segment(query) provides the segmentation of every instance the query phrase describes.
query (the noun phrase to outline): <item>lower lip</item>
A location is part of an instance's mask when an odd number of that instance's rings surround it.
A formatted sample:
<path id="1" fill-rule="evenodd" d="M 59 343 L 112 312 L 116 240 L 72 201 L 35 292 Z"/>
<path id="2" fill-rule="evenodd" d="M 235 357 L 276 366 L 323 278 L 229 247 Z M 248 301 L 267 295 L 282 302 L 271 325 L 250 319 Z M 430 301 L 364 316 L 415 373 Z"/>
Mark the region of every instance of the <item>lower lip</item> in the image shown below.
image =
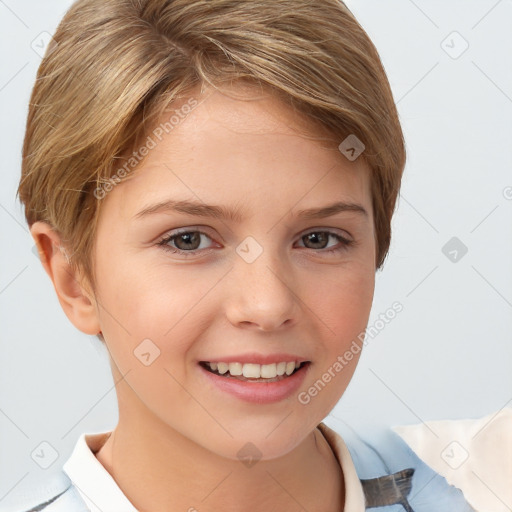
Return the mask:
<path id="1" fill-rule="evenodd" d="M 295 392 L 296 392 L 303 382 L 310 365 L 309 362 L 293 374 L 279 381 L 273 382 L 258 382 L 242 381 L 235 378 L 225 377 L 213 373 L 198 365 L 202 373 L 214 384 L 223 391 L 231 394 L 238 398 L 248 402 L 264 404 L 278 402 L 287 398 Z"/>

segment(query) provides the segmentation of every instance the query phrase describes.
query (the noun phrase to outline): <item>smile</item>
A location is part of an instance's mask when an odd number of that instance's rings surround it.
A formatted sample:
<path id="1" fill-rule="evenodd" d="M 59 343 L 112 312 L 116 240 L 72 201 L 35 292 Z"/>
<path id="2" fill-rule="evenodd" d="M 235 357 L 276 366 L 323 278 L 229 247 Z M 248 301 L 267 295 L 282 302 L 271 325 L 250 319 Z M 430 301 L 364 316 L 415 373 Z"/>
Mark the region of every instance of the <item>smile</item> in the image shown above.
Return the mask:
<path id="1" fill-rule="evenodd" d="M 286 399 L 290 399 L 302 384 L 311 367 L 311 361 L 292 361 L 268 362 L 268 357 L 256 356 L 254 359 L 244 356 L 245 361 L 258 360 L 265 364 L 260 364 L 252 362 L 240 362 L 233 359 L 229 362 L 221 361 L 199 361 L 198 366 L 201 370 L 200 375 L 222 393 L 226 393 L 244 401 L 261 404 L 276 403 Z M 280 360 L 282 356 L 273 360 Z"/>
<path id="2" fill-rule="evenodd" d="M 216 363 L 211 363 L 204 360 L 201 364 L 213 372 L 219 375 L 223 375 L 227 374 L 226 377 L 244 377 L 247 379 L 273 379 L 276 377 L 284 375 L 290 375 L 302 365 L 295 361 L 266 364 L 246 363 L 237 363 L 239 362 L 227 363 L 220 362 Z"/>
<path id="3" fill-rule="evenodd" d="M 212 373 L 229 378 L 236 378 L 237 380 L 259 382 L 275 382 L 283 379 L 293 374 L 308 362 L 301 363 L 293 361 L 264 364 L 233 362 L 229 363 L 223 362 L 200 362 L 201 366 Z"/>

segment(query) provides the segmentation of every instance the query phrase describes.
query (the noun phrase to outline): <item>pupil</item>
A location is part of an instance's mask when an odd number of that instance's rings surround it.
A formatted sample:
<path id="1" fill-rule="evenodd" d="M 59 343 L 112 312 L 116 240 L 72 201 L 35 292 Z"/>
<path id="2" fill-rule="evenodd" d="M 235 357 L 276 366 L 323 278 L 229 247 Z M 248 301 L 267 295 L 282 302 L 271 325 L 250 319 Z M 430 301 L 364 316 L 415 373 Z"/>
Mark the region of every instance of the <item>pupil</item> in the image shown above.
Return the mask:
<path id="1" fill-rule="evenodd" d="M 318 244 L 319 242 L 322 247 L 314 247 L 317 248 L 322 248 L 326 245 L 323 244 L 328 241 L 328 235 L 329 234 L 320 232 L 321 233 L 311 233 L 305 236 L 308 240 L 309 241 L 313 240 L 313 244 Z M 320 239 L 320 242 L 316 241 L 315 243 L 315 239 Z"/>
<path id="2" fill-rule="evenodd" d="M 187 233 L 182 233 L 176 240 L 176 245 L 178 245 L 178 248 L 183 249 L 191 249 L 190 245 L 191 242 L 194 246 L 192 249 L 196 249 L 199 245 L 200 239 L 200 234 L 196 232 L 189 232 Z M 183 247 L 179 247 L 181 241 L 184 241 L 182 240 L 186 240 L 186 244 L 189 244 Z M 193 243 L 196 242 L 197 246 Z"/>

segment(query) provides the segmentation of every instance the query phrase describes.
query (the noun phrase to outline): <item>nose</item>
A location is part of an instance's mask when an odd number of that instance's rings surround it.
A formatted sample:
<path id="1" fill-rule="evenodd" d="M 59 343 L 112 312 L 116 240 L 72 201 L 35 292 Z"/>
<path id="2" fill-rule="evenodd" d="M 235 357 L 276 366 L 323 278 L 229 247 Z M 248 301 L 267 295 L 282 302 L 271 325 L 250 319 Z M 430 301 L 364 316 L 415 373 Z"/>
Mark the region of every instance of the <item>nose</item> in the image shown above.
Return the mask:
<path id="1" fill-rule="evenodd" d="M 292 270 L 286 267 L 286 263 L 269 250 L 265 250 L 254 261 L 250 262 L 240 256 L 235 257 L 234 266 L 227 278 L 226 303 L 226 316 L 234 326 L 262 331 L 273 331 L 290 327 L 296 323 L 300 312 L 300 301 L 294 288 L 297 288 L 297 283 Z"/>

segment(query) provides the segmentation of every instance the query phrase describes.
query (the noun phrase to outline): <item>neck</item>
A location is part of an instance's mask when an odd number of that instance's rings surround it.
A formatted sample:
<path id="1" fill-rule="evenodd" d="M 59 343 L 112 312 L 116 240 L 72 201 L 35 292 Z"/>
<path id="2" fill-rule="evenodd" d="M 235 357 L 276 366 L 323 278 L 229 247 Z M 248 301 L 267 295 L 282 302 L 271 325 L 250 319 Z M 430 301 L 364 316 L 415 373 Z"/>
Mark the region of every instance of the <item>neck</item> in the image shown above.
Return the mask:
<path id="1" fill-rule="evenodd" d="M 132 412 L 123 416 L 120 412 L 118 425 L 96 456 L 129 500 L 140 512 L 165 510 L 170 511 L 211 512 L 221 510 L 228 512 L 243 510 L 261 512 L 276 509 L 284 512 L 301 509 L 323 512 L 342 511 L 345 493 L 341 468 L 324 436 L 317 428 L 293 450 L 284 456 L 270 460 L 260 460 L 253 465 L 245 466 L 239 461 L 224 458 L 200 446 L 152 416 Z"/>

